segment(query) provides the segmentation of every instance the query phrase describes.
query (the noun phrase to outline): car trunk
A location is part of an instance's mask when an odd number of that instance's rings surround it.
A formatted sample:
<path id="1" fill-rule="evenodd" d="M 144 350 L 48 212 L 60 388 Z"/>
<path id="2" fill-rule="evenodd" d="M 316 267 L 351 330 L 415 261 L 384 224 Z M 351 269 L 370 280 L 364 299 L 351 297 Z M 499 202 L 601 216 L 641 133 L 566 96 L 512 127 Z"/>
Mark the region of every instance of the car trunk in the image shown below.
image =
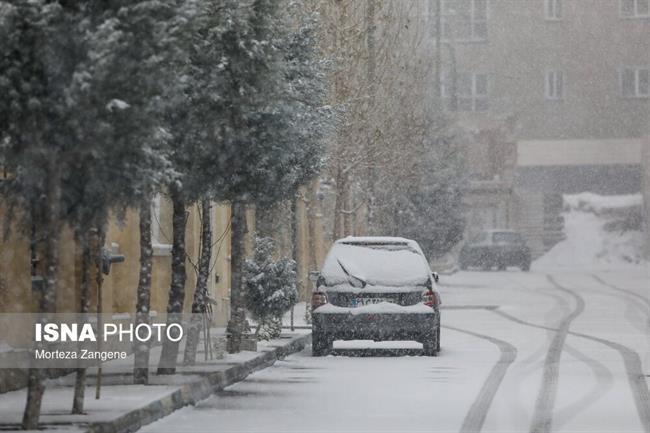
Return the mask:
<path id="1" fill-rule="evenodd" d="M 422 294 L 425 290 L 424 286 L 420 291 L 395 291 L 391 292 L 385 291 L 373 291 L 371 287 L 367 287 L 365 291 L 345 292 L 339 291 L 333 292 L 327 291 L 328 301 L 333 305 L 343 307 L 356 307 L 376 303 L 385 302 L 389 302 L 404 306 L 414 305 L 422 301 Z"/>

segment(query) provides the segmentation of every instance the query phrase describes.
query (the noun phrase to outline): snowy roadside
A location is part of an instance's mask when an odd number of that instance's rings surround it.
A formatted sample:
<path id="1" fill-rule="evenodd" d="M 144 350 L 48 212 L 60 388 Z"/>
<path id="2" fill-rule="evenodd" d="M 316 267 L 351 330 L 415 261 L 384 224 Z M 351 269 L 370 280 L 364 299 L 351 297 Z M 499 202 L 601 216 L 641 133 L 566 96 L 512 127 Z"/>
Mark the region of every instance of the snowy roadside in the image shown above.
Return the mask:
<path id="1" fill-rule="evenodd" d="M 203 361 L 203 355 L 199 353 L 197 364 L 191 367 L 179 366 L 175 375 L 158 376 L 154 374 L 160 348 L 153 348 L 152 353 L 150 385 L 133 385 L 130 374 L 133 364 L 133 357 L 103 364 L 101 400 L 94 400 L 96 369 L 89 369 L 89 385 L 86 389 L 85 415 L 70 415 L 73 394 L 74 374 L 49 381 L 43 399 L 41 416 L 42 428 L 70 432 L 130 432 L 161 418 L 184 406 L 191 405 L 232 384 L 241 381 L 253 372 L 270 366 L 277 360 L 303 349 L 309 341 L 310 335 L 307 331 L 284 332 L 279 339 L 258 343 L 258 352 L 244 351 L 234 355 L 226 354 L 221 358 Z M 21 414 L 25 403 L 25 388 L 17 391 L 0 394 L 0 431 L 20 431 Z"/>
<path id="2" fill-rule="evenodd" d="M 553 248 L 534 262 L 532 268 L 538 271 L 558 270 L 573 271 L 634 269 L 640 267 L 647 267 L 648 263 L 644 256 L 644 250 L 642 226 L 642 198 L 641 194 L 606 196 L 589 193 L 564 195 L 564 231 L 565 239 L 556 244 Z"/>

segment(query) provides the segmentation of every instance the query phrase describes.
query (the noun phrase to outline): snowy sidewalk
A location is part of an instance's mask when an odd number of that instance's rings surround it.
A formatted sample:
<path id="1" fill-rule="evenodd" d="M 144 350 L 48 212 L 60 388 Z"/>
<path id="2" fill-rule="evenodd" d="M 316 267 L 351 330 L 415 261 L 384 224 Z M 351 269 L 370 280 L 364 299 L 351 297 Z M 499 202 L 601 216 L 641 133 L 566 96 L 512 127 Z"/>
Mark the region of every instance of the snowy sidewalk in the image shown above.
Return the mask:
<path id="1" fill-rule="evenodd" d="M 74 374 L 48 381 L 42 404 L 40 428 L 62 432 L 130 432 L 163 417 L 184 406 L 191 405 L 232 384 L 241 381 L 254 371 L 270 366 L 277 360 L 303 349 L 309 341 L 310 332 L 284 333 L 279 339 L 259 343 L 257 352 L 244 351 L 233 355 L 227 354 L 221 359 L 203 361 L 203 353 L 199 352 L 196 365 L 190 367 L 178 366 L 176 375 L 164 376 L 155 376 L 155 361 L 150 364 L 150 385 L 133 385 L 131 374 L 133 366 L 133 357 L 103 364 L 101 400 L 94 400 L 96 369 L 89 369 L 85 399 L 85 415 L 70 415 L 72 405 Z M 26 389 L 0 394 L 0 431 L 19 431 L 26 397 Z M 160 347 L 152 349 L 151 360 L 158 360 Z"/>

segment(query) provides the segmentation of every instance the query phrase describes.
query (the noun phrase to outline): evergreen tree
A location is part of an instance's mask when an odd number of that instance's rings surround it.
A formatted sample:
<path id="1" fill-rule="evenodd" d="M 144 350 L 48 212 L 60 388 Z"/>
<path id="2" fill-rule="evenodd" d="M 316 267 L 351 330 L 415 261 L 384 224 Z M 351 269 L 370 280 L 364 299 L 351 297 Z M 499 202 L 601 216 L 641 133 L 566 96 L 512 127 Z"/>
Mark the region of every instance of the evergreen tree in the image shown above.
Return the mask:
<path id="1" fill-rule="evenodd" d="M 270 238 L 257 238 L 254 255 L 251 259 L 246 260 L 244 273 L 245 295 L 245 304 L 247 309 L 258 323 L 256 335 L 265 339 L 278 338 L 280 329 L 273 326 L 278 321 L 281 327 L 282 316 L 296 303 L 298 294 L 296 287 L 297 278 L 295 261 L 285 257 L 274 261 L 275 241 Z M 270 328 L 271 332 L 261 335 L 261 330 Z"/>
<path id="2" fill-rule="evenodd" d="M 3 7 L 2 31 L 7 37 L 0 60 L 0 87 L 7 96 L 0 104 L 0 133 L 3 137 L 2 159 L 6 169 L 12 173 L 11 179 L 3 184 L 3 196 L 13 208 L 25 211 L 29 218 L 21 220 L 27 228 L 35 227 L 36 241 L 44 244 L 47 283 L 41 298 L 41 312 L 52 312 L 55 308 L 58 236 L 63 223 L 73 226 L 82 245 L 85 270 L 80 311 L 88 311 L 88 269 L 90 265 L 88 232 L 98 233 L 94 262 L 98 264 L 104 226 L 110 209 L 122 209 L 139 201 L 144 192 L 157 182 L 166 165 L 164 153 L 159 151 L 163 135 L 156 132 L 156 121 L 150 101 L 156 100 L 150 84 L 158 81 L 153 73 L 161 67 L 138 56 L 146 55 L 141 35 L 136 35 L 134 29 L 147 31 L 142 22 L 135 23 L 129 31 L 124 24 L 124 17 L 135 18 L 137 14 L 128 13 L 116 3 L 98 4 L 16 1 L 9 7 Z M 31 429 L 37 425 L 39 408 L 43 391 L 41 371 L 32 371 L 23 426 Z M 79 370 L 73 412 L 83 412 L 84 373 Z M 150 83 L 136 80 L 147 77 Z M 152 13 L 151 8 L 141 12 Z"/>
<path id="3" fill-rule="evenodd" d="M 324 79 L 308 49 L 296 50 L 298 44 L 290 36 L 286 19 L 281 13 L 284 2 L 256 0 L 247 6 L 233 0 L 210 2 L 195 10 L 191 36 L 188 42 L 188 60 L 177 75 L 183 79 L 183 92 L 170 117 L 170 130 L 174 132 L 174 149 L 172 160 L 179 175 L 178 182 L 172 186 L 186 203 L 204 198 L 232 201 L 232 242 L 231 261 L 232 267 L 231 320 L 229 328 L 233 350 L 237 352 L 244 319 L 241 286 L 243 259 L 243 240 L 246 231 L 244 213 L 245 205 L 272 203 L 286 197 L 319 168 L 323 148 L 319 140 L 325 128 L 317 129 L 316 122 L 323 118 L 320 102 Z M 170 293 L 168 312 L 181 313 L 184 296 L 181 280 L 185 276 L 177 265 L 173 279 L 177 283 Z M 178 345 L 166 341 L 159 373 L 171 372 L 177 355 Z M 193 310 L 199 312 L 200 305 L 196 301 Z M 304 45 L 313 50 L 309 42 L 303 40 Z M 173 248 L 173 254 L 182 250 Z M 191 354 L 185 357 L 191 361 Z"/>
<path id="4" fill-rule="evenodd" d="M 68 166 L 68 156 L 75 146 L 73 120 L 76 109 L 74 102 L 68 98 L 68 86 L 77 62 L 75 38 L 79 31 L 79 10 L 73 7 L 67 8 L 57 3 L 47 3 L 43 1 L 17 1 L 9 5 L 3 2 L 0 8 L 3 42 L 0 46 L 0 103 L 0 135 L 2 143 L 2 161 L 11 178 L 2 183 L 2 196 L 9 207 L 8 222 L 21 223 L 26 233 L 33 232 L 33 241 L 43 251 L 45 282 L 40 295 L 39 313 L 53 313 L 56 308 L 58 261 L 58 244 L 62 221 L 62 187 Z M 38 425 L 42 397 L 44 372 L 40 369 L 29 369 L 27 401 L 23 419 L 23 429 L 35 429 Z M 21 218 L 17 218 L 16 209 L 21 210 Z"/>
<path id="5" fill-rule="evenodd" d="M 85 114 L 84 125 L 88 132 L 77 153 L 78 160 L 71 174 L 69 188 L 71 197 L 69 211 L 76 226 L 83 233 L 94 228 L 100 240 L 110 211 L 122 213 L 127 206 L 142 207 L 141 236 L 150 238 L 150 223 L 147 219 L 152 194 L 170 174 L 171 169 L 166 157 L 168 153 L 167 133 L 162 129 L 162 94 L 169 82 L 164 65 L 175 56 L 176 22 L 174 2 L 168 1 L 143 1 L 105 3 L 103 9 L 96 5 L 86 15 L 94 24 L 86 34 L 86 58 L 78 74 L 81 78 L 74 89 Z M 148 322 L 151 248 L 145 241 L 141 246 L 142 263 L 138 295 L 136 323 Z M 136 348 L 136 363 L 149 352 L 139 344 Z M 75 399 L 74 412 L 82 411 L 83 394 Z M 83 391 L 83 380 L 79 380 L 77 389 Z M 137 380 L 147 375 L 140 374 Z"/>

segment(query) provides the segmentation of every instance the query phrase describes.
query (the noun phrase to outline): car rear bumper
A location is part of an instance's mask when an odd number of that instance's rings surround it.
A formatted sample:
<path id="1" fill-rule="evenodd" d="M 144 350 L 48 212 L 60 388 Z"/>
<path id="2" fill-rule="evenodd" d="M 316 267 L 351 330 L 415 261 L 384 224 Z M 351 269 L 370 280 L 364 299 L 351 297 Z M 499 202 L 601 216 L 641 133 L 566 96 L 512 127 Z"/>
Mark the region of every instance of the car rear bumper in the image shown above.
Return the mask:
<path id="1" fill-rule="evenodd" d="M 315 334 L 326 335 L 329 340 L 346 340 L 363 339 L 379 341 L 386 340 L 410 340 L 421 341 L 432 335 L 440 324 L 440 314 L 438 310 L 431 309 L 430 313 L 401 314 L 389 313 L 369 313 L 365 314 L 339 313 L 320 313 L 316 309 L 312 315 L 312 329 Z"/>

